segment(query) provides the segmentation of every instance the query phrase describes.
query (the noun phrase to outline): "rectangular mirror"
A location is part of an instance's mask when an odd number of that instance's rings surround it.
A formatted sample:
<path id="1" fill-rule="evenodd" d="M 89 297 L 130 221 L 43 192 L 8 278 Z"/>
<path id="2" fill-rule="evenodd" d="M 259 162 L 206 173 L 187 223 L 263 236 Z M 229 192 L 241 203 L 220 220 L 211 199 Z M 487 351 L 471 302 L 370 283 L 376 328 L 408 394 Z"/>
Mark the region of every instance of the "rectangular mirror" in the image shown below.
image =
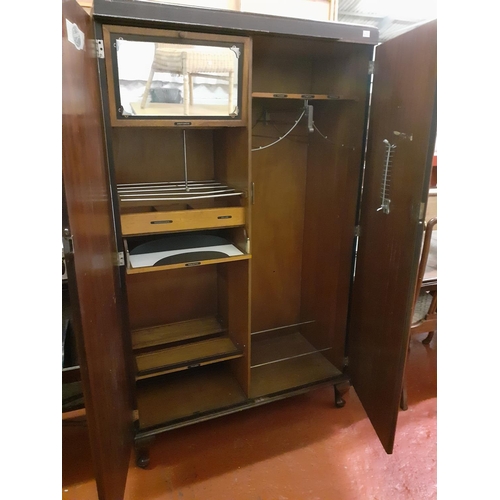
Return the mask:
<path id="1" fill-rule="evenodd" d="M 112 122 L 115 126 L 136 124 L 140 121 L 148 125 L 207 125 L 206 121 L 223 121 L 227 125 L 241 125 L 243 120 L 247 86 L 243 79 L 246 38 L 135 28 L 107 26 L 104 30 L 107 75 L 110 94 L 110 103 Z"/>

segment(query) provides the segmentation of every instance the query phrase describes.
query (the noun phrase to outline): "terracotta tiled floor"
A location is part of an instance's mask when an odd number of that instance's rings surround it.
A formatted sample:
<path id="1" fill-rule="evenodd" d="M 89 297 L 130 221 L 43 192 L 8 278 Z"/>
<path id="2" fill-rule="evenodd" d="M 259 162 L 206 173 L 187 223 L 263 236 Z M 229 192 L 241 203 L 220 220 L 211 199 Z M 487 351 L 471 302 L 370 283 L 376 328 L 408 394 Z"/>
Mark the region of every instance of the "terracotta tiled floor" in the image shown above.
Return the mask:
<path id="1" fill-rule="evenodd" d="M 436 498 L 436 350 L 437 334 L 429 346 L 421 345 L 424 334 L 412 338 L 407 373 L 409 411 L 400 412 L 394 453 L 388 456 L 382 448 L 353 389 L 349 391 L 344 409 L 333 408 L 333 389 L 323 388 L 310 393 L 169 432 L 157 437 L 151 449 L 151 461 L 148 470 L 136 468 L 132 457 L 124 500 L 227 500 L 235 499 L 254 500 L 423 500 Z M 62 473 L 63 499 L 94 500 L 97 496 L 85 426 L 78 422 L 63 426 L 63 468 Z"/>

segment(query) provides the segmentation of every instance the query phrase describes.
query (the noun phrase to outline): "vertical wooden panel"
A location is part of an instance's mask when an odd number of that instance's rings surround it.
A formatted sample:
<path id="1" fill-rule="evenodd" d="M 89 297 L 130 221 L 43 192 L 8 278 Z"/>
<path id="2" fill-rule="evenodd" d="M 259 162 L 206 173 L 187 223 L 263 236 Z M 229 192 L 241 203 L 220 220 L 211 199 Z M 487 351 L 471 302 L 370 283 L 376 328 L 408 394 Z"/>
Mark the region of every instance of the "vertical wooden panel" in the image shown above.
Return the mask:
<path id="1" fill-rule="evenodd" d="M 292 134 L 279 143 L 269 148 L 252 152 L 252 170 L 255 187 L 255 202 L 252 209 L 252 331 L 282 326 L 299 321 L 301 285 L 302 247 L 307 156 L 307 138 L 304 138 L 304 127 L 297 128 L 300 132 Z M 275 129 L 272 124 L 266 125 L 260 124 L 254 127 L 254 147 L 271 143 L 290 128 L 300 113 L 299 109 L 290 113 L 274 113 L 271 118 L 280 132 Z"/>
<path id="2" fill-rule="evenodd" d="M 90 18 L 74 0 L 63 0 L 62 5 L 62 144 L 63 173 L 70 231 L 73 235 L 74 255 L 68 254 L 68 280 L 71 284 L 71 301 L 78 306 L 78 316 L 73 320 L 78 342 L 81 373 L 92 456 L 100 500 L 122 500 L 124 491 L 133 437 L 131 383 L 127 368 L 121 310 L 122 304 L 118 273 L 114 261 L 116 249 L 104 149 L 102 117 L 100 107 L 96 60 L 86 48 L 86 42 L 93 37 Z M 68 40 L 68 21 L 75 38 L 84 35 L 85 41 L 80 49 Z"/>
<path id="3" fill-rule="evenodd" d="M 436 40 L 437 22 L 431 22 L 391 40 L 377 48 L 370 124 L 360 222 L 361 228 L 356 271 L 351 304 L 349 336 L 350 370 L 354 387 L 387 452 L 392 453 L 408 342 L 411 309 L 423 224 L 424 209 L 428 193 L 429 177 L 434 148 L 436 109 Z M 387 194 L 390 200 L 390 213 L 379 210 L 386 162 L 385 139 L 395 146 Z"/>

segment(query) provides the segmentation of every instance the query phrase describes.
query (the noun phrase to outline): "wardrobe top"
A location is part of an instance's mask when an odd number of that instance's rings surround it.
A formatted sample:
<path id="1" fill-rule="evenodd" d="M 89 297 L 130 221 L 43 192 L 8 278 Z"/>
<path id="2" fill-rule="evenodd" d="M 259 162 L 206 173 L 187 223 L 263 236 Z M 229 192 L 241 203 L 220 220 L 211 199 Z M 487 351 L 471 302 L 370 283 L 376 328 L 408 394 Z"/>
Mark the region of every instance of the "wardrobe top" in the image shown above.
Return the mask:
<path id="1" fill-rule="evenodd" d="M 328 21 L 321 21 L 268 15 L 211 8 L 170 4 L 166 1 L 136 0 L 94 0 L 93 9 L 93 16 L 98 21 L 116 24 L 120 23 L 159 27 L 164 27 L 168 29 L 190 29 L 238 35 L 267 34 L 284 35 L 335 40 L 346 42 L 374 45 L 378 43 L 379 33 L 376 27 L 351 24 Z"/>

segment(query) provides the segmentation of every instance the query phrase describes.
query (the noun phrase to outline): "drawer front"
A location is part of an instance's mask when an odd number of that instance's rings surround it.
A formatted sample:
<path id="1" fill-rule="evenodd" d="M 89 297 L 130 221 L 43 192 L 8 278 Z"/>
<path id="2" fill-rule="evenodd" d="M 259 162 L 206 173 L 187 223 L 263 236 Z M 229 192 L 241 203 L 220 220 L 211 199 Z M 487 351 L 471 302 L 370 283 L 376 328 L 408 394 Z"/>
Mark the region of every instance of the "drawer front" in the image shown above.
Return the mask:
<path id="1" fill-rule="evenodd" d="M 122 234 L 125 236 L 182 231 L 240 226 L 245 225 L 245 212 L 243 207 L 230 207 L 224 208 L 203 209 L 159 212 L 153 212 L 133 214 L 125 214 L 121 215 Z"/>

